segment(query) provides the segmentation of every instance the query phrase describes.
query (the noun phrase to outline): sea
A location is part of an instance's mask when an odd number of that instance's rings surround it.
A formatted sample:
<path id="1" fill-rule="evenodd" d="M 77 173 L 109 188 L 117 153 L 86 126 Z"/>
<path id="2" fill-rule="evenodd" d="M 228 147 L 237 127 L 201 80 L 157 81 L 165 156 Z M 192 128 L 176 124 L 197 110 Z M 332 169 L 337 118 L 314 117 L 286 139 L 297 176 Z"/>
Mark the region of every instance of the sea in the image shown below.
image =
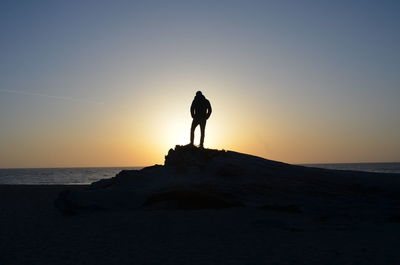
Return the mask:
<path id="1" fill-rule="evenodd" d="M 35 185 L 85 185 L 99 180 L 113 177 L 122 170 L 127 170 L 140 169 L 143 167 L 91 167 L 87 168 L 29 168 L 7 169 L 0 169 L 0 184 L 12 184 Z"/>
<path id="2" fill-rule="evenodd" d="M 35 185 L 86 185 L 99 180 L 113 177 L 122 170 L 137 170 L 143 167 L 92 167 L 90 168 L 29 168 L 7 169 L 0 169 L 0 184 Z M 302 164 L 302 166 L 341 170 L 351 170 L 384 173 L 400 173 L 400 163 L 339 163 L 335 164 Z"/>

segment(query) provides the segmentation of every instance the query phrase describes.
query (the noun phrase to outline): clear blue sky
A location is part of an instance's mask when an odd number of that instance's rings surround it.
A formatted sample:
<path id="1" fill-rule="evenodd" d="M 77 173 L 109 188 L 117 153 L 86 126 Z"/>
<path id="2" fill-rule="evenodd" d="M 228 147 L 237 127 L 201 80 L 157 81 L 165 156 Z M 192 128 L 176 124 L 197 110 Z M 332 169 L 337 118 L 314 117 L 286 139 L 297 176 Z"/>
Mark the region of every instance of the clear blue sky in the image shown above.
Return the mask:
<path id="1" fill-rule="evenodd" d="M 196 90 L 201 89 L 214 105 L 215 112 L 208 125 L 208 146 L 235 150 L 293 163 L 387 161 L 400 161 L 400 1 L 324 1 L 9 1 L 2 1 L 0 7 L 0 167 L 95 166 L 140 165 L 162 162 L 162 155 L 175 144 L 187 142 L 190 119 L 188 108 Z"/>

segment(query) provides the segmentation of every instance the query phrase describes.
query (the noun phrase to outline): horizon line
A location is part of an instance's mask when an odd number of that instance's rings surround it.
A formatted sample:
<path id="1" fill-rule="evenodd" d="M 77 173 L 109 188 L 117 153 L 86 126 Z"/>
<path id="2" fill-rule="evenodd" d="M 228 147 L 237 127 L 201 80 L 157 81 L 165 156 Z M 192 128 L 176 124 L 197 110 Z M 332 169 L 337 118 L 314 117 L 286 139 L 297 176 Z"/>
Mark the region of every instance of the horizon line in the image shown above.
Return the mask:
<path id="1" fill-rule="evenodd" d="M 156 165 L 164 165 L 162 164 L 151 164 L 153 165 L 143 166 L 74 166 L 58 167 L 60 166 L 52 167 L 0 167 L 0 170 L 11 169 L 73 169 L 94 168 L 140 168 L 140 169 Z M 367 162 L 363 161 L 365 162 L 326 162 L 320 163 L 322 162 L 314 163 L 288 163 L 286 164 L 297 165 L 323 165 L 332 164 L 330 165 L 337 164 L 391 164 L 400 163 L 400 161 L 395 161 L 373 162 Z M 280 162 L 282 161 L 277 161 Z M 282 162 L 285 163 L 287 162 Z"/>

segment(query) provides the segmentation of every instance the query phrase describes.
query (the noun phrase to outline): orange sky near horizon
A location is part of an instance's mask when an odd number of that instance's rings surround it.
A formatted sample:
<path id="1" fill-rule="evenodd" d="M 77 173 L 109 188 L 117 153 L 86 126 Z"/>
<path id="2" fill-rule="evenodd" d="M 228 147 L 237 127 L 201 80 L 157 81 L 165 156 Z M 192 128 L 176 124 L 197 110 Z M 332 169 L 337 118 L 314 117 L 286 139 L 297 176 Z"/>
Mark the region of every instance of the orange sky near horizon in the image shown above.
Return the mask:
<path id="1" fill-rule="evenodd" d="M 13 140 L 3 145 L 0 160 L 0 167 L 91 167 L 124 166 L 147 166 L 155 164 L 163 164 L 164 158 L 170 148 L 189 143 L 189 132 L 191 121 L 189 107 L 197 89 L 188 88 L 191 84 L 178 83 L 171 83 L 171 88 L 164 87 L 158 91 L 156 87 L 145 89 L 155 93 L 144 94 L 139 100 L 133 100 L 131 105 L 127 96 L 121 103 L 107 104 L 78 103 L 67 100 L 28 97 L 21 99 L 19 95 L 10 95 L 20 100 L 37 101 L 25 115 L 40 116 L 41 120 L 31 124 L 20 124 L 20 129 L 15 132 L 10 132 L 9 139 Z M 259 101 L 252 95 L 240 96 L 239 87 L 232 87 L 232 92 L 228 93 L 216 86 L 229 86 L 230 84 L 209 84 L 202 91 L 212 104 L 213 112 L 207 123 L 205 143 L 206 148 L 231 150 L 259 156 L 269 159 L 292 163 L 372 162 L 383 161 L 390 161 L 399 155 L 398 150 L 389 145 L 385 146 L 382 142 L 370 142 L 374 136 L 374 132 L 360 134 L 359 124 L 350 124 L 357 121 L 348 117 L 339 121 L 348 123 L 346 127 L 341 127 L 331 121 L 324 123 L 316 117 L 309 116 L 297 110 L 297 105 L 276 104 L 277 99 L 272 97 L 268 100 Z M 195 143 L 199 142 L 200 133 L 197 127 Z M 54 116 L 48 113 L 49 108 L 58 114 Z M 60 116 L 60 107 L 64 110 Z M 24 126 L 30 130 L 27 134 Z M 196 82 L 195 87 L 200 87 Z"/>

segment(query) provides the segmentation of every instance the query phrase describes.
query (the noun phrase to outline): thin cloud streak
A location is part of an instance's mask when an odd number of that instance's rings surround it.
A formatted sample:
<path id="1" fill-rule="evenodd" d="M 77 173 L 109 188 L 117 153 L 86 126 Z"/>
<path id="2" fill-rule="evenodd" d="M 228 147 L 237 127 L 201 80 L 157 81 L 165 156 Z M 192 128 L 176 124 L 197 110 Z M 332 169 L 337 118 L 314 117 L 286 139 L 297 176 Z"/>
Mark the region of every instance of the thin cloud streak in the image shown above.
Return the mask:
<path id="1" fill-rule="evenodd" d="M 0 93 L 1 92 L 16 94 L 28 96 L 32 96 L 46 98 L 63 100 L 79 102 L 94 103 L 92 104 L 104 105 L 105 103 L 103 102 L 77 98 L 62 96 L 51 95 L 33 92 L 24 91 L 18 90 L 0 89 Z"/>

